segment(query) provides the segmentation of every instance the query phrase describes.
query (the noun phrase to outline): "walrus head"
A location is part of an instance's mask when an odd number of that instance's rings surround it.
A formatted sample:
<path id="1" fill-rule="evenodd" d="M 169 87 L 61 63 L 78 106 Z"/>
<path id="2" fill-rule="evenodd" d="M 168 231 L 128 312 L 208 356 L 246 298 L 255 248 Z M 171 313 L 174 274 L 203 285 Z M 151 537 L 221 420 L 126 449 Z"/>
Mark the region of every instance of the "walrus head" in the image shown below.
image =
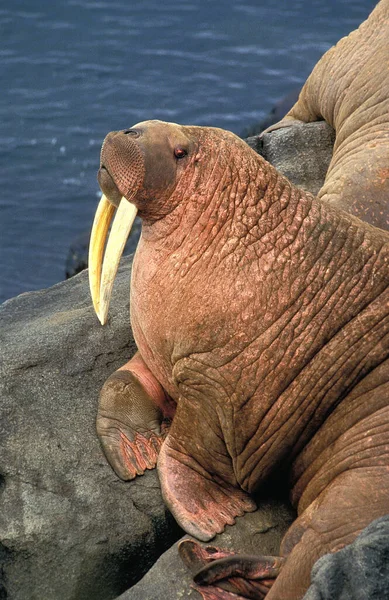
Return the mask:
<path id="1" fill-rule="evenodd" d="M 165 123 L 158 121 L 147 121 L 136 125 L 129 129 L 108 134 L 103 144 L 98 179 L 103 194 L 96 213 L 91 234 L 89 254 L 89 277 L 91 293 L 95 310 L 102 324 L 106 321 L 113 284 L 122 253 L 136 215 L 138 211 L 143 220 L 151 222 L 159 219 L 174 209 L 175 205 L 171 192 L 175 189 L 177 181 L 188 162 L 194 160 L 197 144 L 196 136 L 189 135 L 192 129 L 171 123 Z M 102 261 L 109 228 L 112 220 L 112 228 L 106 247 L 103 265 Z"/>

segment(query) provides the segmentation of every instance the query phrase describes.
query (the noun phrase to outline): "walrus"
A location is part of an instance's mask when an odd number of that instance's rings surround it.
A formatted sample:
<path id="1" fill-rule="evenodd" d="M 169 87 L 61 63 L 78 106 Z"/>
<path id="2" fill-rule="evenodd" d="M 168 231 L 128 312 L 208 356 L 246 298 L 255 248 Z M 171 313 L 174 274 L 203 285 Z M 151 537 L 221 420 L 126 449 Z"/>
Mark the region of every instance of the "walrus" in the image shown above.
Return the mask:
<path id="1" fill-rule="evenodd" d="M 102 390 L 96 426 L 108 461 L 121 479 L 130 479 L 157 465 L 163 497 L 182 529 L 205 542 L 242 514 L 256 509 L 250 494 L 259 489 L 280 465 L 289 470 L 292 501 L 299 515 L 283 539 L 279 556 L 215 561 L 195 577 L 201 585 L 229 576 L 242 597 L 294 600 L 303 596 L 308 586 L 312 565 L 323 554 L 336 551 L 353 541 L 359 532 L 376 518 L 389 512 L 389 234 L 381 225 L 381 210 L 362 211 L 369 223 L 352 214 L 355 204 L 321 200 L 297 188 L 232 133 L 217 128 L 185 126 L 157 121 L 146 121 L 105 137 L 98 178 L 103 194 L 95 218 L 90 247 L 90 281 L 94 307 L 102 323 L 107 319 L 109 300 L 121 250 L 136 213 L 142 219 L 142 234 L 133 262 L 131 284 L 131 323 L 138 351 L 132 359 L 108 379 Z M 371 205 L 371 180 L 354 188 L 360 207 Z M 229 592 L 217 587 L 212 590 L 212 598 L 228 598 Z M 374 20 L 389 8 L 386 0 L 369 17 Z M 353 180 L 346 149 L 343 168 Z M 183 554 L 195 556 L 201 551 L 184 546 Z M 377 143 L 377 165 L 386 146 Z M 103 263 L 104 244 L 116 209 Z M 370 144 L 360 144 L 369 148 L 366 162 L 372 165 Z M 263 579 L 256 588 L 246 579 Z M 387 222 L 388 204 L 381 204 Z M 389 185 L 382 172 L 382 187 Z M 388 123 L 386 157 L 389 157 Z M 388 19 L 379 22 L 388 29 Z M 224 553 L 212 551 L 217 559 Z"/>
<path id="2" fill-rule="evenodd" d="M 381 0 L 368 18 L 359 28 L 343 38 L 320 59 L 301 90 L 298 100 L 281 121 L 268 127 L 264 133 L 296 124 L 324 120 L 336 130 L 336 138 L 332 157 L 324 184 L 318 194 L 319 198 L 343 209 L 374 225 L 385 229 L 389 228 L 388 208 L 389 180 L 388 148 L 389 140 L 389 0 Z"/>

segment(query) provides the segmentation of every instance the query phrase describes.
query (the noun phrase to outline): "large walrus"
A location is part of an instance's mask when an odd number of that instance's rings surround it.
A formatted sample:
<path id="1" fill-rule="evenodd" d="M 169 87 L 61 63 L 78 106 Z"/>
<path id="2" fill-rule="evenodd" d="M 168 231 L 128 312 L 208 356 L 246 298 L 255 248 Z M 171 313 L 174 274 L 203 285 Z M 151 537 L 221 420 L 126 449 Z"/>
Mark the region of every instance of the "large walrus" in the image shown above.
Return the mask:
<path id="1" fill-rule="evenodd" d="M 276 577 L 267 597 L 273 600 L 298 600 L 308 587 L 312 564 L 322 555 L 348 545 L 366 525 L 389 510 L 389 233 L 375 226 L 387 227 L 389 187 L 389 0 L 382 0 L 365 24 L 328 53 L 317 67 L 319 74 L 328 60 L 320 87 L 313 72 L 290 116 L 328 119 L 337 132 L 334 156 L 321 196 L 326 202 L 296 188 L 234 134 L 218 129 L 148 121 L 108 135 L 102 148 L 99 181 L 104 194 L 97 212 L 90 245 L 91 290 L 96 311 L 104 324 L 120 253 L 136 212 L 142 218 L 142 234 L 133 263 L 131 289 L 131 322 L 139 353 L 107 380 L 101 394 L 97 427 L 107 459 L 121 478 L 130 479 L 157 464 L 163 496 L 182 528 L 202 540 L 209 540 L 237 517 L 256 508 L 251 496 L 281 464 L 290 471 L 292 501 L 299 515 L 282 542 L 281 557 L 260 557 L 239 563 L 238 571 L 217 561 L 196 579 L 203 584 L 237 572 L 247 578 L 264 577 L 265 585 L 248 589 L 246 579 L 233 578 L 241 595 L 261 598 Z M 116 206 L 117 210 L 101 268 L 105 240 Z M 229 593 L 215 587 L 212 598 L 227 598 Z M 371 222 L 359 220 L 352 211 Z"/>

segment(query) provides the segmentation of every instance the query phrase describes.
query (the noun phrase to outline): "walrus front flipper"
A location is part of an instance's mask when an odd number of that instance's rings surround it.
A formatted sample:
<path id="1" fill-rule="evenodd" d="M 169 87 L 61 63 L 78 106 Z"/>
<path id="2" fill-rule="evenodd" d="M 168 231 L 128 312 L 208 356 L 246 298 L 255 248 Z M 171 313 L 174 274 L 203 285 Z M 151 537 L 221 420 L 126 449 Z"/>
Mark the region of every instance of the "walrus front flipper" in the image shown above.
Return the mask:
<path id="1" fill-rule="evenodd" d="M 138 352 L 128 363 L 110 376 L 105 383 L 101 391 L 97 419 L 97 431 L 105 454 L 109 463 L 121 479 L 128 480 L 144 473 L 146 469 L 151 469 L 156 466 L 158 455 L 175 411 L 175 405 L 167 396 L 159 383 L 150 372 Z"/>
<path id="2" fill-rule="evenodd" d="M 233 470 L 231 458 L 226 449 L 223 436 L 211 405 L 204 402 L 200 404 L 185 400 L 179 401 L 175 418 L 158 458 L 158 471 L 164 500 L 179 524 L 185 531 L 203 541 L 207 541 L 224 530 L 225 525 L 234 523 L 236 517 L 255 510 L 255 503 L 248 494 L 239 488 Z"/>

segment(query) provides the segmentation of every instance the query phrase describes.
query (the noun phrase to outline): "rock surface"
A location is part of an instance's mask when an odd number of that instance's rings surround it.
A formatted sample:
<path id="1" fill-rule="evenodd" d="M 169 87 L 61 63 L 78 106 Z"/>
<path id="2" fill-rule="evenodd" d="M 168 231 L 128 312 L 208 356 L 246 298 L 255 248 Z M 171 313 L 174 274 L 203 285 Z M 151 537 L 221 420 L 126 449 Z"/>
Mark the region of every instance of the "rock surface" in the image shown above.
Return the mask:
<path id="1" fill-rule="evenodd" d="M 128 314 L 130 260 L 126 258 L 119 271 L 107 326 L 100 327 L 91 305 L 86 272 L 46 290 L 24 294 L 3 304 L 0 308 L 1 329 L 0 346 L 0 598 L 11 600 L 102 600 L 116 597 L 140 578 L 162 552 L 182 535 L 163 505 L 156 474 L 152 471 L 130 483 L 121 482 L 106 463 L 95 434 L 95 418 L 99 391 L 105 379 L 131 356 L 134 350 Z M 316 177 L 326 171 L 323 156 L 331 156 L 330 129 L 324 124 L 311 124 L 304 127 L 277 131 L 260 140 L 252 137 L 249 142 L 271 159 L 280 169 L 297 176 L 300 185 L 315 190 L 323 183 Z M 290 513 L 286 510 L 283 523 L 271 521 L 269 544 L 277 544 L 290 519 Z M 252 527 L 261 530 L 263 515 L 242 517 L 237 528 L 230 528 L 231 534 L 259 517 Z M 169 555 L 179 571 L 167 566 L 169 578 L 181 576 L 181 566 L 174 560 L 174 548 Z M 220 544 L 229 545 L 228 531 Z M 171 594 L 166 588 L 163 595 L 174 598 Z"/>
<path id="2" fill-rule="evenodd" d="M 326 122 L 322 121 L 280 129 L 264 135 L 262 140 L 257 136 L 249 139 L 249 144 L 253 140 L 257 140 L 257 146 L 253 146 L 266 160 L 272 164 L 294 184 L 316 195 L 324 181 L 332 155 L 332 150 L 335 139 L 335 132 Z M 258 141 L 263 143 L 258 147 Z"/>
<path id="3" fill-rule="evenodd" d="M 242 137 L 247 137 L 257 135 L 267 128 L 271 125 L 281 120 L 289 111 L 297 101 L 301 90 L 301 86 L 290 89 L 284 96 L 278 100 L 266 116 L 259 122 L 255 123 L 243 131 Z"/>
<path id="4" fill-rule="evenodd" d="M 86 272 L 46 290 L 24 294 L 3 304 L 0 309 L 1 328 L 0 341 L 1 386 L 0 393 L 0 598 L 12 600 L 35 600 L 105 599 L 114 598 L 140 578 L 162 552 L 182 534 L 164 507 L 155 470 L 130 483 L 120 481 L 108 465 L 100 449 L 95 430 L 95 419 L 98 394 L 104 380 L 128 359 L 134 349 L 129 323 L 128 307 L 130 260 L 126 259 L 119 272 L 109 322 L 103 329 L 92 311 Z"/>

